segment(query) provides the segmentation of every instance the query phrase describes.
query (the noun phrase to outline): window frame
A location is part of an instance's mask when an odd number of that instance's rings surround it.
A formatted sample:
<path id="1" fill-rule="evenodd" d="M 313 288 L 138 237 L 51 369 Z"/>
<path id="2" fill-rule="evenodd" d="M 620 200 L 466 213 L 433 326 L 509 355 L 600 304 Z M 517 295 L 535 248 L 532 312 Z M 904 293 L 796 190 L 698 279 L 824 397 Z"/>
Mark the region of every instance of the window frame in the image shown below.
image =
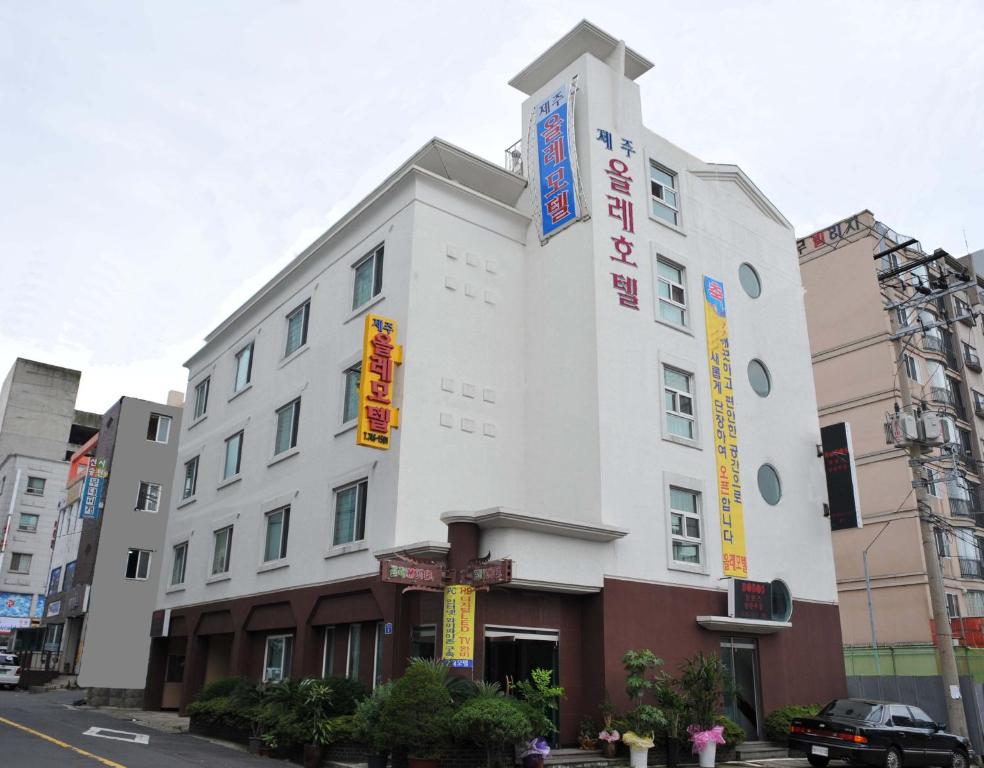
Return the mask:
<path id="1" fill-rule="evenodd" d="M 255 341 L 250 341 L 237 351 L 234 356 L 235 366 L 233 381 L 233 393 L 237 394 L 248 388 L 252 382 L 252 368 L 254 353 Z M 240 375 L 242 364 L 242 356 L 247 353 L 249 356 L 246 365 L 246 375 L 245 380 L 240 386 Z"/>
<path id="2" fill-rule="evenodd" d="M 144 549 L 129 547 L 127 551 L 127 555 L 124 567 L 124 580 L 141 581 L 148 581 L 152 559 L 152 551 Z M 131 555 L 136 554 L 135 568 L 133 577 L 127 575 L 130 569 Z M 144 575 L 140 577 L 141 567 L 141 562 L 144 562 Z M 146 558 L 142 557 L 146 554 Z"/>
<path id="3" fill-rule="evenodd" d="M 333 488 L 332 522 L 331 547 L 343 547 L 365 541 L 365 523 L 367 515 L 368 477 L 364 477 Z M 344 541 L 338 541 L 338 508 L 340 495 L 355 488 L 356 498 L 355 516 L 352 534 L 354 538 Z"/>
<path id="4" fill-rule="evenodd" d="M 285 315 L 285 342 L 283 358 L 288 358 L 306 346 L 308 342 L 308 337 L 311 299 L 306 299 Z M 291 345 L 291 324 L 294 317 L 302 312 L 301 335 L 298 344 L 292 348 Z"/>
<path id="5" fill-rule="evenodd" d="M 385 250 L 385 243 L 380 243 L 352 264 L 352 312 L 356 311 L 369 304 L 375 299 L 382 294 L 383 271 L 385 264 L 384 254 Z M 359 303 L 357 293 L 359 268 L 371 261 L 372 265 L 372 273 L 370 285 L 370 293 L 368 297 Z"/>
<path id="6" fill-rule="evenodd" d="M 286 559 L 289 534 L 289 526 L 291 506 L 287 504 L 264 513 L 264 529 L 262 563 L 267 564 Z M 269 558 L 270 530 L 271 521 L 275 515 L 282 515 L 281 520 L 279 540 L 277 548 L 278 556 Z"/>
<path id="7" fill-rule="evenodd" d="M 349 679 L 353 679 L 358 680 L 361 663 L 361 632 L 362 626 L 359 622 L 349 623 L 347 643 L 346 664 L 346 672 L 345 676 Z M 353 659 L 354 661 L 354 676 L 353 673 Z"/>
<path id="8" fill-rule="evenodd" d="M 706 575 L 710 573 L 710 558 L 708 548 L 708 532 L 706 521 L 705 484 L 701 479 L 664 471 L 662 477 L 663 489 L 664 529 L 666 533 L 666 546 L 667 568 L 674 571 L 682 571 L 697 574 Z M 675 538 L 686 539 L 673 534 L 672 517 L 675 512 L 685 516 L 690 513 L 674 510 L 672 503 L 672 492 L 673 488 L 696 495 L 697 513 L 691 517 L 696 517 L 700 528 L 699 552 L 702 562 L 694 563 L 674 559 L 673 542 Z M 687 525 L 684 520 L 684 533 Z M 693 539 L 687 539 L 692 543 Z"/>
<path id="9" fill-rule="evenodd" d="M 161 484 L 148 481 L 139 481 L 137 498 L 135 505 L 135 511 L 143 511 L 153 513 L 159 513 L 162 499 L 162 492 L 163 488 Z M 143 495 L 144 504 L 151 500 L 150 488 L 157 488 L 157 493 L 154 506 L 152 509 L 146 506 L 141 506 L 141 498 Z M 145 485 L 147 488 L 147 494 L 143 493 Z"/>
<path id="10" fill-rule="evenodd" d="M 20 532 L 36 533 L 39 521 L 41 515 L 29 512 L 19 512 L 17 530 Z M 34 518 L 34 523 L 33 527 L 25 527 L 22 521 L 25 516 L 32 517 Z"/>
<path id="11" fill-rule="evenodd" d="M 664 359 L 660 361 L 660 405 L 663 439 L 686 446 L 699 448 L 700 444 L 699 433 L 698 404 L 696 395 L 697 385 L 696 372 L 683 367 L 675 361 Z M 691 438 L 676 434 L 670 431 L 670 415 L 691 422 L 693 434 Z M 683 392 L 667 383 L 666 375 L 667 370 L 686 377 L 690 385 L 690 392 Z M 680 396 L 689 397 L 692 412 L 688 414 L 678 409 Z M 669 393 L 673 393 L 674 401 L 674 410 L 668 410 L 665 397 Z"/>
<path id="12" fill-rule="evenodd" d="M 8 573 L 25 575 L 30 573 L 30 568 L 33 561 L 33 557 L 34 553 L 16 552 L 11 551 L 11 556 L 10 563 L 8 567 Z M 27 560 L 27 565 L 26 569 L 20 569 L 20 563 L 25 557 Z M 15 561 L 18 565 L 17 569 L 14 567 Z"/>
<path id="13" fill-rule="evenodd" d="M 222 480 L 223 482 L 240 476 L 242 469 L 242 453 L 244 438 L 244 429 L 241 429 L 236 432 L 225 439 L 225 445 Z M 229 450 L 231 441 L 236 440 L 236 438 L 238 442 L 235 471 L 229 475 Z"/>
<path id="14" fill-rule="evenodd" d="M 28 476 L 27 483 L 25 487 L 24 494 L 32 496 L 43 497 L 45 492 L 47 478 L 36 476 Z M 32 481 L 40 481 L 40 489 L 36 485 L 32 485 Z"/>
<path id="15" fill-rule="evenodd" d="M 182 501 L 194 498 L 197 492 L 197 484 L 199 472 L 200 453 L 184 462 L 184 475 L 182 487 Z M 191 471 L 190 493 L 189 491 L 189 467 Z"/>
<path id="16" fill-rule="evenodd" d="M 376 688 L 382 684 L 383 649 L 385 638 L 385 623 L 382 621 L 377 621 L 375 627 L 373 662 L 372 689 Z"/>
<path id="17" fill-rule="evenodd" d="M 209 567 L 209 577 L 221 576 L 229 573 L 231 568 L 231 551 L 234 525 L 230 524 L 217 529 L 213 530 L 213 544 Z M 223 556 L 224 560 L 224 570 L 216 570 L 216 556 L 218 551 L 219 537 L 221 533 L 226 533 L 224 552 Z"/>
<path id="18" fill-rule="evenodd" d="M 649 217 L 675 229 L 680 229 L 682 224 L 681 205 L 681 191 L 680 174 L 663 164 L 650 157 L 647 172 L 647 180 L 648 184 L 647 191 L 649 202 Z M 656 196 L 653 189 L 654 184 L 663 189 L 669 189 L 677 199 L 675 206 Z M 669 176 L 674 186 L 667 187 L 664 183 L 653 178 L 653 168 Z M 672 212 L 673 221 L 668 220 L 655 213 L 657 204 Z"/>
<path id="19" fill-rule="evenodd" d="M 148 425 L 147 440 L 161 444 L 168 444 L 172 421 L 172 417 L 168 415 L 155 412 L 151 412 L 149 416 Z M 165 424 L 163 439 L 161 439 L 161 426 Z M 150 436 L 153 427 L 154 437 Z M 156 426 L 153 422 L 157 420 Z"/>
<path id="20" fill-rule="evenodd" d="M 189 540 L 185 540 L 172 545 L 172 565 L 168 587 L 175 587 L 183 585 L 185 582 L 187 571 L 187 565 L 189 546 Z M 175 572 L 180 561 L 181 565 L 180 572 L 180 580 L 175 581 Z M 181 553 L 181 557 L 179 561 L 178 556 L 179 550 Z"/>
<path id="21" fill-rule="evenodd" d="M 322 678 L 326 678 L 334 675 L 334 664 L 336 633 L 336 627 L 333 625 L 329 625 L 324 628 L 325 630 L 323 641 Z"/>
<path id="22" fill-rule="evenodd" d="M 922 383 L 919 378 L 919 371 L 918 364 L 915 357 L 907 353 L 903 353 L 903 366 L 909 379 L 915 383 L 920 384 Z"/>
<path id="23" fill-rule="evenodd" d="M 357 422 L 359 414 L 361 377 L 362 373 L 362 362 L 361 360 L 343 369 L 342 406 L 341 423 L 344 425 Z M 354 393 L 355 397 L 354 406 L 354 412 L 350 417 L 348 413 L 349 397 L 350 393 L 349 388 L 351 374 L 356 374 L 355 378 Z"/>
<path id="24" fill-rule="evenodd" d="M 264 644 L 264 656 L 262 682 L 266 683 L 271 682 L 279 682 L 290 679 L 290 668 L 293 658 L 293 643 L 294 637 L 292 633 L 284 633 L 280 634 L 267 635 Z M 275 640 L 282 640 L 284 643 L 281 658 L 281 665 L 279 669 L 279 677 L 273 678 L 268 675 L 269 669 L 268 665 L 270 650 L 270 643 Z"/>
<path id="25" fill-rule="evenodd" d="M 273 455 L 278 456 L 291 450 L 297 447 L 298 434 L 299 428 L 299 418 L 301 402 L 301 397 L 297 397 L 279 408 L 275 410 L 275 430 Z M 290 409 L 290 430 L 288 440 L 289 444 L 285 447 L 279 446 L 281 416 Z"/>
<path id="26" fill-rule="evenodd" d="M 210 386 L 211 374 L 201 379 L 193 388 L 193 421 L 197 421 L 207 416 L 208 412 L 208 403 L 210 392 Z"/>
<path id="27" fill-rule="evenodd" d="M 691 331 L 689 300 L 689 292 L 686 266 L 679 262 L 661 253 L 657 253 L 655 274 L 656 286 L 656 320 L 671 327 L 684 330 Z M 664 303 L 668 306 L 683 312 L 683 322 L 679 323 L 663 316 L 661 308 Z M 680 273 L 680 282 L 675 282 L 663 276 L 659 271 L 660 263 Z M 672 298 L 673 288 L 678 288 L 683 294 L 683 303 L 678 302 Z M 665 283 L 669 288 L 670 298 L 660 296 L 660 283 Z"/>

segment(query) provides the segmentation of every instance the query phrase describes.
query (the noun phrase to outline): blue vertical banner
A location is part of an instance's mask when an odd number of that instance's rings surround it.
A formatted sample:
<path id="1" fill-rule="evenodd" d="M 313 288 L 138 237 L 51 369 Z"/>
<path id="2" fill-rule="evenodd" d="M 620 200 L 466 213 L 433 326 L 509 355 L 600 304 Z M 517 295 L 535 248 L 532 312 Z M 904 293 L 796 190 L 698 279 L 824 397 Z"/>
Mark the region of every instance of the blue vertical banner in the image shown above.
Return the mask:
<path id="1" fill-rule="evenodd" d="M 79 518 L 95 520 L 99 517 L 100 505 L 108 475 L 108 459 L 91 457 L 81 493 Z"/>
<path id="2" fill-rule="evenodd" d="M 574 146 L 573 131 L 570 122 L 572 115 L 572 102 L 570 95 L 574 87 L 564 83 L 534 109 L 536 131 L 537 167 L 539 172 L 540 214 L 543 240 L 579 218 L 577 181 L 574 170 L 576 164 L 572 157 Z"/>

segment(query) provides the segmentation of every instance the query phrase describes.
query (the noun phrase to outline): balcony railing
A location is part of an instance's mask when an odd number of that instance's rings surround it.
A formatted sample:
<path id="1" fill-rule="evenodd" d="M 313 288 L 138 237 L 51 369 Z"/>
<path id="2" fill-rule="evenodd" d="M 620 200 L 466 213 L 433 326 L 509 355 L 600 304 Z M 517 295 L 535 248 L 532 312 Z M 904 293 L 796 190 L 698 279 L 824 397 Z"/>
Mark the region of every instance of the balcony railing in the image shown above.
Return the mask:
<path id="1" fill-rule="evenodd" d="M 961 576 L 968 578 L 984 579 L 984 562 L 975 558 L 965 558 L 958 558 Z"/>
<path id="2" fill-rule="evenodd" d="M 925 351 L 932 352 L 939 354 L 944 354 L 944 343 L 941 337 L 928 334 L 924 334 L 922 341 L 922 347 Z"/>
<path id="3" fill-rule="evenodd" d="M 519 140 L 505 150 L 505 157 L 504 166 L 507 171 L 519 176 L 524 176 L 522 140 Z"/>
<path id="4" fill-rule="evenodd" d="M 965 347 L 964 352 L 964 361 L 967 368 L 977 372 L 982 372 L 982 367 L 980 358 L 975 351 Z"/>
<path id="5" fill-rule="evenodd" d="M 971 499 L 967 498 L 949 497 L 949 503 L 951 516 L 972 519 L 974 518 L 974 505 Z"/>
<path id="6" fill-rule="evenodd" d="M 948 388 L 942 387 L 931 387 L 931 400 L 934 402 L 952 406 L 954 402 L 952 393 Z"/>

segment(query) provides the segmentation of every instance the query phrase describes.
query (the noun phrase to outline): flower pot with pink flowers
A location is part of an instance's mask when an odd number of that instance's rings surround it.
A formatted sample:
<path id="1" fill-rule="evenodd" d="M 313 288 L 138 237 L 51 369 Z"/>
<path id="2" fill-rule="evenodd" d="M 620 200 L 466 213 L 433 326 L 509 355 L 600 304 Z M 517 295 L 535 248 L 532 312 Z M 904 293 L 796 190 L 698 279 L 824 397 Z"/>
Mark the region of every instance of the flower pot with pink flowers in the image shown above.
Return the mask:
<path id="1" fill-rule="evenodd" d="M 725 743 L 723 726 L 718 723 L 718 718 L 721 713 L 726 673 L 720 657 L 699 653 L 685 661 L 681 668 L 680 686 L 686 702 L 690 723 L 687 729 L 690 739 L 693 753 L 698 755 L 700 768 L 714 768 L 717 746 Z"/>

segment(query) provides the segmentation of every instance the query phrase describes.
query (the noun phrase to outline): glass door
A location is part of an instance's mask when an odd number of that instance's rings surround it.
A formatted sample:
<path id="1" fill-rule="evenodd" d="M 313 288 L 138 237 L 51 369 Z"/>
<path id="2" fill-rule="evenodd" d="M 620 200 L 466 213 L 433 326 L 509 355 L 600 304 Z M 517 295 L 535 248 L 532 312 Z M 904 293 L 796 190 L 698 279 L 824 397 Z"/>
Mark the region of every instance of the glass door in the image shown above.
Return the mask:
<path id="1" fill-rule="evenodd" d="M 761 717 L 757 645 L 754 639 L 729 637 L 721 640 L 721 657 L 729 680 L 726 682 L 725 705 L 725 714 L 744 729 L 748 740 L 757 740 L 761 738 Z"/>

